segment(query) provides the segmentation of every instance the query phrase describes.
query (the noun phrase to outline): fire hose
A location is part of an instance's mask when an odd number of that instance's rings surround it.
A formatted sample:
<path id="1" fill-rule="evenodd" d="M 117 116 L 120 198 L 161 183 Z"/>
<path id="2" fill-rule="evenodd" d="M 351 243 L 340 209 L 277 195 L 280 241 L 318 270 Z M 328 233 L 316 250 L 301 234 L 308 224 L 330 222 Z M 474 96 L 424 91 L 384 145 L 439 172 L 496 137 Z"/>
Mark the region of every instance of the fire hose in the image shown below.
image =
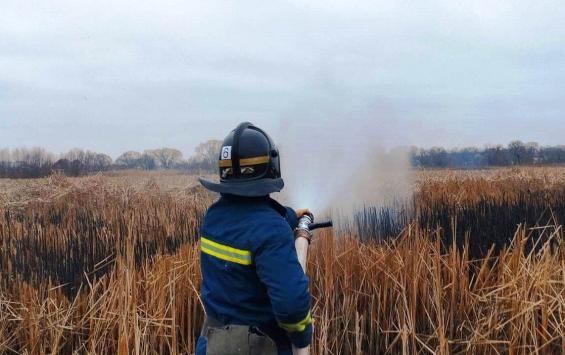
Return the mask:
<path id="1" fill-rule="evenodd" d="M 301 217 L 297 227 L 294 232 L 295 242 L 295 247 L 300 265 L 306 274 L 307 259 L 308 255 L 308 248 L 312 239 L 314 230 L 321 228 L 333 227 L 332 220 L 319 223 L 314 223 L 314 218 L 312 214 L 308 214 Z M 309 355 L 309 347 L 299 349 L 293 346 L 293 355 Z"/>

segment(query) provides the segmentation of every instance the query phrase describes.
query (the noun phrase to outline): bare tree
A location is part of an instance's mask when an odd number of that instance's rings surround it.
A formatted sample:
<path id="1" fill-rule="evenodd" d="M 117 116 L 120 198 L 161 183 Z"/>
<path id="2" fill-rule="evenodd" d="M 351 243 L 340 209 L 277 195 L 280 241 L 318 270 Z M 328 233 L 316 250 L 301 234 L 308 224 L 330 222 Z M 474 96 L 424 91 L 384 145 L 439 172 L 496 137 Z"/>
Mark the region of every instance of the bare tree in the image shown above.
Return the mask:
<path id="1" fill-rule="evenodd" d="M 195 149 L 195 154 L 190 160 L 190 164 L 189 164 L 192 168 L 199 169 L 214 171 L 217 167 L 217 163 L 219 155 L 221 149 L 222 141 L 218 140 L 209 140 L 198 145 Z"/>
<path id="2" fill-rule="evenodd" d="M 183 158 L 182 154 L 179 150 L 170 148 L 160 148 L 162 149 L 149 150 L 145 152 L 150 153 L 157 159 L 159 163 L 159 167 L 166 169 L 173 169 L 176 165 L 181 163 Z"/>
<path id="3" fill-rule="evenodd" d="M 115 161 L 116 165 L 122 168 L 132 169 L 137 168 L 139 167 L 142 154 L 138 152 L 134 151 L 127 151 L 119 156 Z"/>
<path id="4" fill-rule="evenodd" d="M 5 149 L 0 149 L 0 162 L 4 163 L 8 163 L 11 162 L 11 154 L 9 149 L 7 148 L 3 148 Z"/>
<path id="5" fill-rule="evenodd" d="M 63 155 L 63 158 L 68 160 L 71 161 L 77 161 L 81 162 L 85 161 L 86 152 L 83 150 L 78 148 L 74 148 L 67 153 Z"/>
<path id="6" fill-rule="evenodd" d="M 63 155 L 61 159 L 55 163 L 54 168 L 60 170 L 64 170 L 68 175 L 78 176 L 90 172 L 104 171 L 109 169 L 113 162 L 111 157 L 105 154 L 98 153 L 75 148 Z"/>
<path id="7" fill-rule="evenodd" d="M 146 150 L 142 155 L 139 161 L 140 166 L 142 169 L 149 170 L 154 170 L 159 168 L 160 164 L 159 160 L 155 155 L 152 150 Z"/>
<path id="8" fill-rule="evenodd" d="M 54 160 L 53 154 L 46 152 L 43 148 L 35 147 L 30 150 L 27 153 L 25 160 L 28 165 L 38 167 L 43 167 L 47 165 L 51 165 Z"/>
<path id="9" fill-rule="evenodd" d="M 508 145 L 508 149 L 510 153 L 512 160 L 512 165 L 517 165 L 528 164 L 533 163 L 533 157 L 528 150 L 527 146 L 521 141 L 517 140 L 512 142 Z"/>
<path id="10" fill-rule="evenodd" d="M 48 175 L 51 170 L 54 158 L 53 154 L 47 152 L 41 148 L 36 147 L 31 149 L 25 148 L 18 148 L 11 151 L 7 149 L 0 150 L 0 163 L 2 170 L 2 176 L 9 177 L 39 177 Z"/>
<path id="11" fill-rule="evenodd" d="M 109 156 L 105 154 L 99 153 L 95 153 L 92 160 L 92 163 L 89 168 L 93 171 L 108 171 L 111 166 L 113 162 L 112 158 Z"/>

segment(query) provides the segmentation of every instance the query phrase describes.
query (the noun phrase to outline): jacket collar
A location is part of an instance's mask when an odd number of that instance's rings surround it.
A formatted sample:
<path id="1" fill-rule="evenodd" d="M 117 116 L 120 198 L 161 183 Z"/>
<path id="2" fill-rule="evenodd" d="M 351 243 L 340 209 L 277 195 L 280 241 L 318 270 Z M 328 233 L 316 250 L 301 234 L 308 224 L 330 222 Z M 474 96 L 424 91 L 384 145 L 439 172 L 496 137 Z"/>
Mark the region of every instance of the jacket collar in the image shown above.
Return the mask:
<path id="1" fill-rule="evenodd" d="M 287 209 L 282 205 L 278 202 L 270 197 L 269 195 L 257 197 L 247 197 L 230 194 L 221 194 L 221 199 L 227 201 L 231 202 L 250 203 L 265 203 L 267 204 L 283 217 L 285 217 L 287 213 Z"/>

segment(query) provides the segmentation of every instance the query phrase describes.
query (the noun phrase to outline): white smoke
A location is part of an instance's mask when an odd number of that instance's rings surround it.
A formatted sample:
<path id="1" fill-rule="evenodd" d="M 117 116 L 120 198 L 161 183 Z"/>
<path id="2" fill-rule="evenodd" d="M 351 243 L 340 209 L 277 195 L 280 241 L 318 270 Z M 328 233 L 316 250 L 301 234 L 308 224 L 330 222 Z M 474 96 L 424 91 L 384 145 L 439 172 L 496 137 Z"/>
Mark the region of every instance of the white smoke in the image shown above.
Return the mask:
<path id="1" fill-rule="evenodd" d="M 281 152 L 282 175 L 285 181 L 285 189 L 278 198 L 295 208 L 308 208 L 318 215 L 336 214 L 344 216 L 352 216 L 353 212 L 367 206 L 381 206 L 404 200 L 410 197 L 413 191 L 413 181 L 408 148 L 386 147 L 384 143 L 394 141 L 393 136 L 398 136 L 399 146 L 403 140 L 404 134 L 393 118 L 388 117 L 383 110 L 375 109 L 358 110 L 349 112 L 331 104 L 324 108 L 314 104 L 309 110 L 299 110 L 295 117 L 282 119 L 280 130 L 275 136 Z"/>

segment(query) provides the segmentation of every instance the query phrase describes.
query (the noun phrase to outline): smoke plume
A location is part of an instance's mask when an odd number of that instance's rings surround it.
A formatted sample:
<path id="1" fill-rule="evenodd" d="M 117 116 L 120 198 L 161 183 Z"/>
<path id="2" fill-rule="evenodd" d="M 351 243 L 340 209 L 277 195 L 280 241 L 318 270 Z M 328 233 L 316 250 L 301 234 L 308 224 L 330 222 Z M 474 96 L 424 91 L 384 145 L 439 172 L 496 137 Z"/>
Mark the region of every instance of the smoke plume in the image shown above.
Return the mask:
<path id="1" fill-rule="evenodd" d="M 387 110 L 373 109 L 347 111 L 334 107 L 325 110 L 316 107 L 302 112 L 299 118 L 288 118 L 281 120 L 281 128 L 276 136 L 281 153 L 282 172 L 286 188 L 278 198 L 295 208 L 310 208 L 317 216 L 333 214 L 334 220 L 338 215 L 350 219 L 355 212 L 367 207 L 377 207 L 404 201 L 412 195 L 413 183 L 408 148 L 386 146 L 387 142 L 395 142 L 394 135 L 398 136 L 399 146 L 403 140 L 402 132 L 393 118 L 387 117 Z"/>

